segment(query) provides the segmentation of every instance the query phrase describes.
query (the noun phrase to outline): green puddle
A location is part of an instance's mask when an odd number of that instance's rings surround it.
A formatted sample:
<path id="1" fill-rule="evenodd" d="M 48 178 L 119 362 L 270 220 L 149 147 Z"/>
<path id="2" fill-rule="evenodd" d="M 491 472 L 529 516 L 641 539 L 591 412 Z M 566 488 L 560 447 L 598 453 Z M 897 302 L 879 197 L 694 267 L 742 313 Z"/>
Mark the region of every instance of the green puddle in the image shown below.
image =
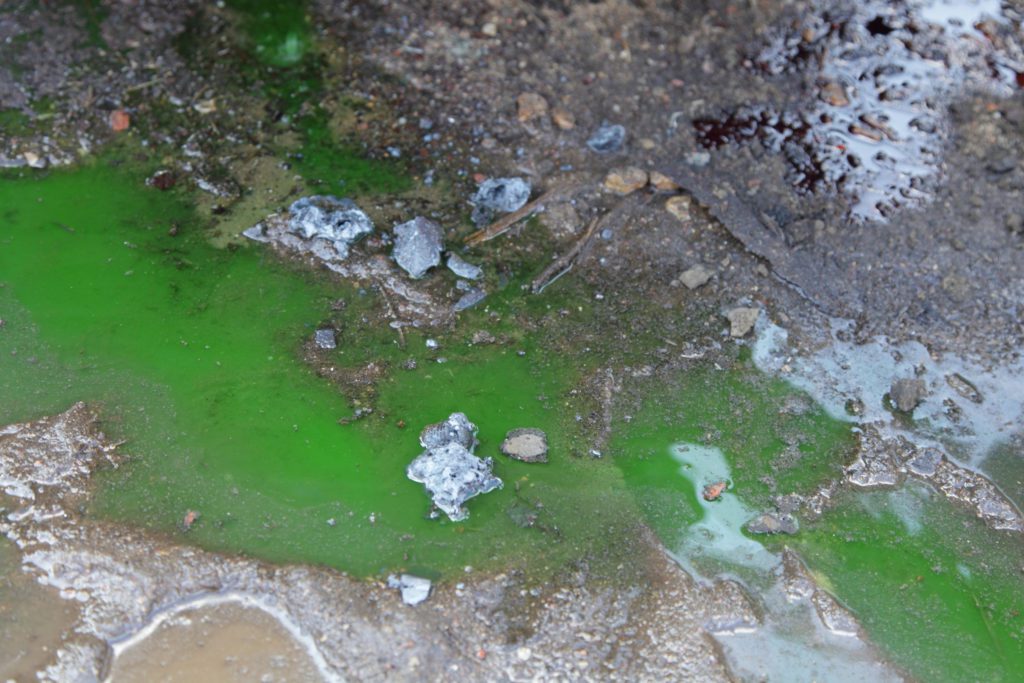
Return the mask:
<path id="1" fill-rule="evenodd" d="M 363 575 L 403 566 L 434 574 L 468 565 L 489 566 L 530 558 L 534 567 L 582 552 L 588 544 L 613 544 L 606 531 L 636 518 L 606 505 L 618 495 L 629 506 L 616 467 L 566 457 L 571 431 L 558 401 L 572 375 L 557 364 L 546 364 L 541 353 L 463 347 L 445 349 L 446 363 L 433 362 L 420 338 L 410 337 L 411 352 L 399 351 L 394 335 L 350 334 L 343 319 L 337 363 L 369 358 L 393 368 L 409 357 L 418 357 L 418 370 L 396 370 L 381 385 L 376 415 L 345 426 L 337 421 L 352 414 L 344 397 L 298 359 L 300 345 L 331 312 L 330 303 L 341 297 L 351 302 L 345 314 L 354 328 L 373 294 L 285 265 L 261 246 L 216 251 L 190 225 L 190 213 L 173 197 L 145 188 L 138 176 L 99 165 L 81 170 L 6 180 L 0 185 L 3 227 L 0 233 L 0 304 L 7 322 L 0 338 L 0 423 L 61 411 L 75 400 L 103 401 L 108 431 L 129 440 L 127 449 L 138 457 L 130 466 L 103 474 L 92 512 L 176 534 L 187 510 L 201 513 L 187 537 L 207 547 L 255 554 L 273 560 L 324 563 Z M 418 429 L 457 410 L 465 411 L 482 429 L 480 454 L 497 456 L 496 471 L 506 488 L 470 502 L 471 518 L 460 525 L 425 518 L 430 505 L 422 487 L 405 479 L 404 466 L 419 453 Z M 506 430 L 519 426 L 537 426 L 549 432 L 556 457 L 545 467 L 511 462 L 496 452 Z M 184 226 L 179 236 L 167 234 L 172 222 Z M 536 526 L 523 529 L 524 516 L 535 516 Z M 596 511 L 581 519 L 578 509 Z"/>
<path id="2" fill-rule="evenodd" d="M 898 666 L 923 681 L 1011 681 L 1024 671 L 1024 553 L 1018 536 L 989 530 L 967 511 L 955 506 L 925 486 L 912 483 L 895 492 L 845 493 L 835 508 L 794 536 L 757 537 L 768 550 L 780 552 L 786 544 L 798 551 L 822 584 L 852 610 L 876 645 Z M 614 451 L 630 489 L 653 528 L 686 567 L 706 577 L 725 572 L 758 585 L 765 581 L 756 571 L 762 557 L 754 539 L 735 533 L 734 509 L 765 510 L 773 492 L 810 492 L 837 472 L 851 443 L 848 425 L 833 420 L 785 384 L 741 367 L 731 371 L 695 371 L 671 388 L 655 392 L 642 413 L 633 417 L 627 430 L 619 430 Z M 730 472 L 730 488 L 721 501 L 708 503 L 697 497 L 703 485 L 720 476 L 714 468 Z M 715 459 L 722 452 L 728 465 Z"/>

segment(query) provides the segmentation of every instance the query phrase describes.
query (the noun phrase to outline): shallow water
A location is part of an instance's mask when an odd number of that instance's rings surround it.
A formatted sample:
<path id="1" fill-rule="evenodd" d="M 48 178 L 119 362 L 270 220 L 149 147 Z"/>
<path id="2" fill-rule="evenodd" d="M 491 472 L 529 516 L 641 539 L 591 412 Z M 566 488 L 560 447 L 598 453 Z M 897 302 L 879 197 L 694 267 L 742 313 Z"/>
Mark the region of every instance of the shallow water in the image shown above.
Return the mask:
<path id="1" fill-rule="evenodd" d="M 7 180 L 0 188 L 5 224 L 0 236 L 0 298 L 7 321 L 0 343 L 0 422 L 6 423 L 58 412 L 77 400 L 104 403 L 105 430 L 126 441 L 132 465 L 102 475 L 92 513 L 150 527 L 211 548 L 250 553 L 273 560 L 323 563 L 364 575 L 407 566 L 429 573 L 573 548 L 554 534 L 519 527 L 505 510 L 519 501 L 542 505 L 559 527 L 595 542 L 600 516 L 582 521 L 570 511 L 620 487 L 616 468 L 569 457 L 568 417 L 558 412 L 556 399 L 570 371 L 546 362 L 540 353 L 477 347 L 444 349 L 448 362 L 439 364 L 418 335 L 410 336 L 410 350 L 402 352 L 391 329 L 378 334 L 363 328 L 360 319 L 375 303 L 371 292 L 284 264 L 264 246 L 218 251 L 205 243 L 188 208 L 173 197 L 143 186 L 140 176 L 98 164 L 90 168 Z M 505 489 L 470 502 L 470 520 L 457 524 L 428 519 L 429 501 L 421 487 L 405 479 L 404 468 L 420 451 L 417 438 L 420 428 L 459 409 L 481 427 L 479 454 L 497 456 L 496 472 L 506 483 Z M 416 371 L 399 371 L 381 384 L 376 414 L 347 426 L 337 422 L 353 413 L 344 396 L 299 360 L 299 348 L 326 319 L 341 329 L 334 359 L 344 367 L 372 361 L 394 367 L 412 357 L 420 364 Z M 496 451 L 507 430 L 527 425 L 549 431 L 553 462 L 539 467 L 511 461 Z M 330 303 L 340 298 L 349 302 L 344 314 L 332 310 Z M 190 511 L 198 514 L 190 526 L 183 522 Z M 179 225 L 180 235 L 168 235 L 171 224 Z"/>

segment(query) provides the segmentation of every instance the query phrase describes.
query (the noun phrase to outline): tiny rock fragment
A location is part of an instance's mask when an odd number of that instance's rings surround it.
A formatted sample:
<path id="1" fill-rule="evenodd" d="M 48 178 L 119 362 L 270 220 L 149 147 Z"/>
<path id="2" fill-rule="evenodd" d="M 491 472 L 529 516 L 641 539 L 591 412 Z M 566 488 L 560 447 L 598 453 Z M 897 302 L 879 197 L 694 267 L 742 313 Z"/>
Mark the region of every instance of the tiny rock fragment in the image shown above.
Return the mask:
<path id="1" fill-rule="evenodd" d="M 131 122 L 129 114 L 124 109 L 116 109 L 109 114 L 108 121 L 111 128 L 114 132 L 121 132 L 128 129 Z"/>
<path id="2" fill-rule="evenodd" d="M 702 492 L 703 498 L 707 501 L 714 501 L 719 499 L 727 488 L 727 482 L 723 481 L 719 481 L 705 485 Z"/>
<path id="3" fill-rule="evenodd" d="M 690 217 L 690 198 L 683 195 L 671 197 L 667 200 L 665 206 L 666 210 L 681 221 L 689 221 Z"/>
<path id="4" fill-rule="evenodd" d="M 669 177 L 657 171 L 652 171 L 649 175 L 649 181 L 652 187 L 653 187 L 660 192 L 678 192 L 681 188 L 679 184 Z"/>
<path id="5" fill-rule="evenodd" d="M 727 312 L 726 316 L 730 323 L 730 335 L 735 338 L 741 338 L 747 335 L 752 330 L 758 319 L 760 314 L 760 309 L 748 307 L 736 307 Z"/>
<path id="6" fill-rule="evenodd" d="M 648 173 L 642 169 L 633 166 L 623 168 L 613 169 L 606 177 L 604 183 L 605 188 L 618 194 L 627 195 L 640 189 L 647 185 L 648 181 Z"/>
<path id="7" fill-rule="evenodd" d="M 488 37 L 493 37 L 497 36 L 498 32 L 498 28 L 497 24 L 493 21 L 488 21 L 482 25 L 481 30 L 482 34 Z"/>
<path id="8" fill-rule="evenodd" d="M 540 463 L 547 462 L 548 445 L 545 432 L 535 428 L 517 428 L 508 432 L 500 447 L 501 452 L 507 456 L 520 461 L 530 463 Z"/>
<path id="9" fill-rule="evenodd" d="M 417 217 L 412 220 L 394 227 L 395 244 L 392 255 L 397 264 L 415 279 L 423 277 L 429 269 L 440 264 L 443 250 L 443 231 L 439 225 L 423 217 Z"/>
<path id="10" fill-rule="evenodd" d="M 546 100 L 542 95 L 530 92 L 526 92 L 519 95 L 516 101 L 517 105 L 517 117 L 520 122 L 527 122 L 545 116 L 548 111 L 548 104 Z"/>
<path id="11" fill-rule="evenodd" d="M 621 125 L 604 123 L 589 137 L 586 144 L 593 151 L 599 153 L 611 153 L 619 150 L 623 146 L 626 135 L 626 129 Z"/>
<path id="12" fill-rule="evenodd" d="M 432 586 L 432 582 L 428 579 L 408 574 L 402 574 L 399 578 L 392 575 L 388 577 L 388 587 L 400 590 L 403 602 L 408 605 L 416 605 L 425 601 L 429 596 Z"/>
<path id="13" fill-rule="evenodd" d="M 317 329 L 314 335 L 314 341 L 317 347 L 323 349 L 336 349 L 336 338 L 334 330 L 329 328 Z"/>
<path id="14" fill-rule="evenodd" d="M 713 272 L 700 263 L 682 273 L 679 279 L 687 288 L 693 290 L 705 284 L 711 279 Z"/>
<path id="15" fill-rule="evenodd" d="M 576 123 L 575 116 L 569 111 L 560 107 L 555 107 L 551 113 L 551 117 L 554 124 L 561 130 L 570 130 L 576 127 Z"/>
<path id="16" fill-rule="evenodd" d="M 469 263 L 456 254 L 450 252 L 447 261 L 447 267 L 457 276 L 470 280 L 476 280 L 482 277 L 483 273 L 482 269 L 477 265 Z"/>
<path id="17" fill-rule="evenodd" d="M 927 395 L 927 387 L 923 380 L 916 378 L 901 378 L 892 383 L 889 393 L 890 399 L 895 408 L 901 412 L 910 413 L 922 402 Z"/>

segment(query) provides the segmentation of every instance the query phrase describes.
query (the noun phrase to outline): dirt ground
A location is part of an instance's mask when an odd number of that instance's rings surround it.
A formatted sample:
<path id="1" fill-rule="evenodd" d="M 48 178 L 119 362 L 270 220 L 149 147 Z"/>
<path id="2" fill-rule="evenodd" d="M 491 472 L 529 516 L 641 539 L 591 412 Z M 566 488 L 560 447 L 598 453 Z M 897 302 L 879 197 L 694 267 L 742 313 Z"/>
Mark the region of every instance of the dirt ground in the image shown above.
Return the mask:
<path id="1" fill-rule="evenodd" d="M 919 29 L 921 15 L 904 3 L 741 2 L 560 1 L 318 2 L 309 6 L 310 23 L 324 66 L 322 104 L 332 115 L 330 124 L 372 158 L 388 158 L 396 147 L 419 183 L 432 175 L 445 179 L 447 192 L 420 185 L 418 198 L 444 219 L 461 220 L 478 176 L 524 176 L 538 194 L 557 188 L 537 218 L 486 244 L 553 244 L 560 255 L 579 248 L 571 273 L 602 294 L 606 306 L 590 326 L 556 333 L 575 343 L 599 345 L 615 369 L 638 352 L 652 373 L 667 373 L 720 353 L 730 308 L 752 305 L 787 328 L 796 348 L 830 344 L 826 328 L 836 317 L 854 320 L 853 338 L 920 342 L 937 358 L 951 353 L 989 366 L 1017 362 L 1024 337 L 1024 212 L 1024 101 L 1019 91 L 1023 70 L 1019 2 L 1006 3 L 1002 21 L 966 28 L 967 37 Z M 68 520 L 5 522 L 6 535 L 37 554 L 58 553 L 62 563 L 34 564 L 50 585 L 91 594 L 47 676 L 82 670 L 102 677 L 111 666 L 107 639 L 192 595 L 216 589 L 290 596 L 278 609 L 320 644 L 330 673 L 360 679 L 727 679 L 731 673 L 706 625 L 757 620 L 757 609 L 732 581 L 703 586 L 690 578 L 649 537 L 641 582 L 628 586 L 593 585 L 585 571 L 534 594 L 514 576 L 473 577 L 435 592 L 425 609 L 406 609 L 392 591 L 326 571 L 221 558 L 104 524 L 77 524 L 68 500 L 53 501 Z M 0 162 L 6 166 L 58 166 L 117 143 L 111 114 L 128 112 L 134 135 L 173 150 L 164 164 L 202 197 L 196 202 L 225 240 L 286 203 L 298 189 L 267 161 L 283 137 L 261 123 L 275 114 L 273 99 L 235 87 L 231 71 L 239 27 L 228 8 L 192 1 L 108 0 L 83 13 L 69 3 L 22 1 L 0 9 L 0 103 L 20 115 L 0 125 Z M 630 401 L 595 379 L 588 387 L 596 446 L 611 400 Z M 587 142 L 604 123 L 624 126 L 624 142 L 612 151 L 595 151 Z M 75 565 L 120 583 L 110 593 L 74 584 Z M 688 348 L 628 348 L 630 339 L 684 337 Z M 881 76 L 895 63 L 923 76 L 929 87 Z M 444 327 L 458 322 L 412 307 L 397 314 Z M 697 264 L 712 275 L 706 284 L 691 290 L 680 277 Z M 905 135 L 891 131 L 897 108 L 916 117 Z M 627 194 L 607 178 L 611 172 L 642 177 Z M 856 45 L 871 56 L 837 57 L 838 45 Z M 377 217 L 397 213 L 384 199 L 366 209 Z M 378 277 L 402 300 L 386 273 L 366 269 L 354 277 Z M 608 214 L 597 235 L 586 234 L 591 219 Z M 287 633 L 265 635 L 290 652 Z M 354 115 L 343 103 L 354 98 L 366 104 Z M 428 282 L 416 296 L 442 297 Z M 129 557 L 132 573 L 115 569 Z M 381 309 L 384 325 L 397 315 Z"/>

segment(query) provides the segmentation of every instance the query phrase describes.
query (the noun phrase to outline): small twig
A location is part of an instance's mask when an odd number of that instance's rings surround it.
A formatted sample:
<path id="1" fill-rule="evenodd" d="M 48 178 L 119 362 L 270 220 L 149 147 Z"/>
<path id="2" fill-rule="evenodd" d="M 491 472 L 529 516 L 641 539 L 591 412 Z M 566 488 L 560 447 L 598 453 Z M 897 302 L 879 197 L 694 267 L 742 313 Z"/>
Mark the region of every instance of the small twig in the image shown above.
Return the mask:
<path id="1" fill-rule="evenodd" d="M 543 194 L 535 200 L 529 202 L 519 209 L 506 215 L 489 225 L 471 234 L 464 240 L 465 244 L 471 246 L 492 239 L 505 233 L 516 223 L 523 219 L 528 217 L 538 210 L 542 209 L 545 202 L 564 192 L 567 188 L 563 186 L 556 186 Z"/>
<path id="2" fill-rule="evenodd" d="M 614 216 L 620 212 L 630 197 L 624 197 L 616 206 L 602 215 L 593 219 L 589 224 L 584 233 L 568 251 L 554 261 L 539 275 L 531 282 L 531 290 L 534 294 L 538 294 L 550 284 L 563 275 L 571 268 L 582 251 L 587 246 L 594 234 Z"/>
<path id="3" fill-rule="evenodd" d="M 124 92 L 128 93 L 147 88 L 166 80 L 169 76 L 166 74 L 152 79 L 148 81 L 131 86 L 125 89 Z"/>

